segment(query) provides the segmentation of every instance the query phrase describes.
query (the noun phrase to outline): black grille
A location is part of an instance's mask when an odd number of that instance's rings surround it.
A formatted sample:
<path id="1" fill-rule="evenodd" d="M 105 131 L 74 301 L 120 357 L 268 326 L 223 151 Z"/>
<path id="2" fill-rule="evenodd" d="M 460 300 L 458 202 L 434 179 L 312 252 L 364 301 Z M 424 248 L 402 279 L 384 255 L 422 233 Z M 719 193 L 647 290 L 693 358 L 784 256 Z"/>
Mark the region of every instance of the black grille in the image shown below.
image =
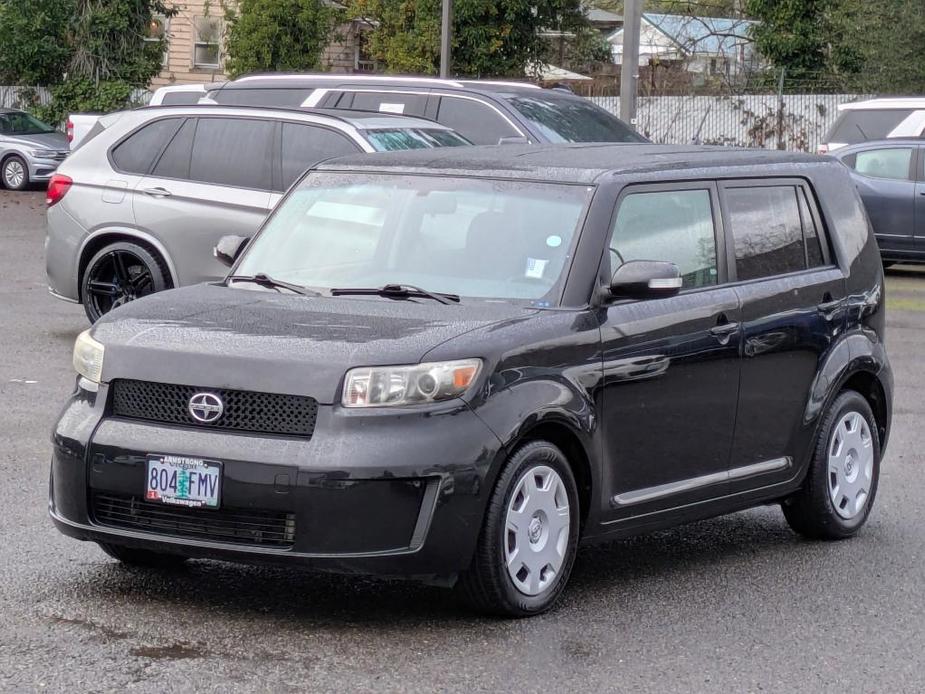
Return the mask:
<path id="1" fill-rule="evenodd" d="M 317 401 L 310 397 L 221 389 L 205 389 L 192 386 L 176 385 L 134 380 L 114 380 L 112 384 L 112 414 L 119 417 L 181 425 L 248 432 L 311 437 L 315 426 L 318 407 Z M 211 393 L 221 398 L 224 408 L 222 416 L 215 423 L 199 423 L 188 411 L 191 396 L 203 392 Z"/>
<path id="2" fill-rule="evenodd" d="M 227 508 L 215 510 L 199 509 L 147 502 L 138 497 L 99 493 L 94 493 L 92 501 L 92 511 L 95 522 L 101 525 L 154 533 L 178 537 L 235 544 L 284 548 L 293 546 L 295 533 L 295 514 L 277 511 Z"/>

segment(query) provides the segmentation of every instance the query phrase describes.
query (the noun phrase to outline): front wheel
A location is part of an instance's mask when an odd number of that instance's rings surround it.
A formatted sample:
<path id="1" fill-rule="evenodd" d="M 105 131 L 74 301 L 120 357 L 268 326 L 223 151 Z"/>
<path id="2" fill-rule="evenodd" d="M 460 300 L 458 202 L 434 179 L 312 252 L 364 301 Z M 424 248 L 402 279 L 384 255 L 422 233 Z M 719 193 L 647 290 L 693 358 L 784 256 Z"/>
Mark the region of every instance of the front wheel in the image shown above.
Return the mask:
<path id="1" fill-rule="evenodd" d="M 823 419 L 818 440 L 802 490 L 783 503 L 783 512 L 792 529 L 808 538 L 833 540 L 850 537 L 857 533 L 869 516 L 878 486 L 880 466 L 880 445 L 875 418 L 867 401 L 857 391 L 847 390 L 838 396 Z"/>
<path id="2" fill-rule="evenodd" d="M 508 460 L 501 472 L 489 500 L 475 555 L 469 569 L 461 576 L 459 588 L 474 607 L 483 611 L 509 616 L 521 617 L 539 614 L 551 608 L 567 583 L 575 558 L 579 536 L 579 502 L 575 479 L 566 457 L 558 447 L 546 441 L 534 441 L 523 446 Z"/>
<path id="3" fill-rule="evenodd" d="M 28 166 L 25 161 L 19 156 L 11 156 L 4 162 L 0 171 L 0 178 L 2 178 L 3 185 L 8 189 L 18 191 L 25 189 L 30 183 Z"/>
<path id="4" fill-rule="evenodd" d="M 110 311 L 138 298 L 170 288 L 169 275 L 163 261 L 149 250 L 137 244 L 129 242 L 116 242 L 103 248 L 91 258 L 83 274 L 81 297 L 88 319 L 93 323 Z"/>

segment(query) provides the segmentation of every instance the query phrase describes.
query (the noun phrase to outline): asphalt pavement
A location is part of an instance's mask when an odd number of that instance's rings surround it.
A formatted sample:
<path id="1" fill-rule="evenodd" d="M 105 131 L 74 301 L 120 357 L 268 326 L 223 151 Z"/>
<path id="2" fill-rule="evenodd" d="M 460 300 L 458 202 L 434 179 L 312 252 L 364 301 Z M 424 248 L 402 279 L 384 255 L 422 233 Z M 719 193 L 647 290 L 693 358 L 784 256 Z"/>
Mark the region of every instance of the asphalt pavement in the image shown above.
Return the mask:
<path id="1" fill-rule="evenodd" d="M 888 348 L 896 378 L 893 429 L 874 512 L 856 539 L 832 544 L 804 541 L 789 531 L 777 506 L 762 508 L 580 552 L 571 583 L 559 607 L 543 617 L 514 621 L 474 617 L 445 590 L 398 582 L 380 582 L 197 560 L 177 572 L 147 572 L 123 568 L 94 546 L 59 535 L 46 515 L 50 428 L 74 382 L 70 358 L 74 338 L 87 324 L 81 307 L 54 300 L 46 291 L 43 254 L 44 228 L 43 192 L 0 193 L 0 691 L 5 692 L 459 691 L 700 692 L 925 692 L 925 397 L 925 270 L 898 268 L 888 276 Z"/>

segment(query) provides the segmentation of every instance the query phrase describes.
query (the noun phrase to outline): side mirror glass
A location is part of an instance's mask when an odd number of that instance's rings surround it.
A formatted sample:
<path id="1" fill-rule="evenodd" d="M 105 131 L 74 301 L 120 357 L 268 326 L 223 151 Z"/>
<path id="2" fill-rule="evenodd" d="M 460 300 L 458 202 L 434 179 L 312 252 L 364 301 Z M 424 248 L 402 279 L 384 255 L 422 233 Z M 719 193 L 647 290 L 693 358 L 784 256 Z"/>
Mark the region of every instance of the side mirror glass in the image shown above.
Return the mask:
<path id="1" fill-rule="evenodd" d="M 250 240 L 245 237 L 234 235 L 229 235 L 221 238 L 213 250 L 214 257 L 220 262 L 230 268 L 236 261 Z"/>
<path id="2" fill-rule="evenodd" d="M 672 262 L 662 261 L 634 260 L 622 264 L 614 273 L 611 281 L 610 292 L 614 298 L 629 298 L 642 299 L 670 297 L 676 295 L 682 287 L 683 281 L 678 266 Z"/>

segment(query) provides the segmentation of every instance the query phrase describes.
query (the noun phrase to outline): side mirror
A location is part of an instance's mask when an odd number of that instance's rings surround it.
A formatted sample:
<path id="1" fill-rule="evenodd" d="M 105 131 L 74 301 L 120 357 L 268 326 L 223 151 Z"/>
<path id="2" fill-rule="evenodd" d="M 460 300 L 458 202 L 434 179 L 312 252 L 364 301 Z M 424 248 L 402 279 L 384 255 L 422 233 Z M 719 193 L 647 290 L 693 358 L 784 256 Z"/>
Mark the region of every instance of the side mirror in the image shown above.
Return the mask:
<path id="1" fill-rule="evenodd" d="M 213 255 L 218 261 L 230 268 L 236 261 L 250 240 L 245 237 L 234 235 L 229 235 L 221 238 L 217 244 L 213 249 Z"/>
<path id="2" fill-rule="evenodd" d="M 635 260 L 626 262 L 615 270 L 611 281 L 610 292 L 614 298 L 632 298 L 639 299 L 662 298 L 676 295 L 682 287 L 683 281 L 678 266 L 672 262 L 662 261 Z"/>

